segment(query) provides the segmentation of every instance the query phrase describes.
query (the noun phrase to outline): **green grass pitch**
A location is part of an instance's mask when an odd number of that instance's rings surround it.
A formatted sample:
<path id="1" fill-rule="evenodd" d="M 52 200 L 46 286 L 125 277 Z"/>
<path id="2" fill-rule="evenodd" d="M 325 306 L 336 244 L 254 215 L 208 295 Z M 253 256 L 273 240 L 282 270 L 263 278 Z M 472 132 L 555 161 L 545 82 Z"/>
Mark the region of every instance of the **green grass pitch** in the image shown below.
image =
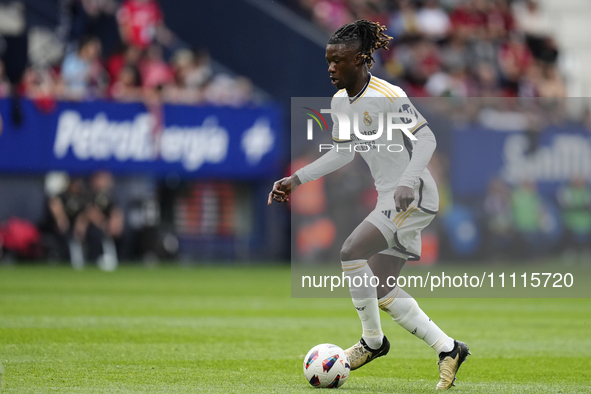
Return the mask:
<path id="1" fill-rule="evenodd" d="M 355 311 L 348 299 L 290 299 L 290 271 L 288 267 L 213 267 L 145 269 L 141 267 L 124 267 L 113 273 L 104 273 L 92 268 L 77 273 L 66 267 L 37 267 L 0 268 L 0 361 L 2 365 L 2 393 L 311 393 L 318 392 L 305 381 L 302 371 L 302 358 L 313 345 L 328 341 L 346 348 L 359 339 L 361 328 Z M 469 344 L 473 354 L 459 371 L 457 385 L 451 392 L 478 393 L 591 393 L 591 306 L 590 299 L 419 299 L 422 307 L 445 331 Z M 353 373 L 340 391 L 354 393 L 433 393 L 438 377 L 434 351 L 382 314 L 384 331 L 392 343 L 390 354 Z"/>

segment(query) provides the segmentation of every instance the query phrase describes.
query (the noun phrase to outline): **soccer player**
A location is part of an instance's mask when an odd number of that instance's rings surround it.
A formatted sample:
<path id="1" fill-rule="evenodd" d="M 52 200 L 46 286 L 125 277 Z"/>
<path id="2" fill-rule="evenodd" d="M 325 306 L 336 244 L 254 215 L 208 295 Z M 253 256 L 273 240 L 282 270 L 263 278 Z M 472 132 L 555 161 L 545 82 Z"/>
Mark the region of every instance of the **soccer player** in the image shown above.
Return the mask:
<path id="1" fill-rule="evenodd" d="M 361 340 L 346 351 L 352 371 L 388 353 L 390 345 L 381 328 L 379 313 L 380 308 L 389 314 L 393 320 L 417 337 L 423 340 L 437 352 L 440 377 L 437 389 L 449 389 L 453 384 L 459 367 L 470 353 L 466 344 L 449 337 L 422 311 L 415 299 L 398 286 L 388 287 L 386 278 L 398 276 L 407 259 L 419 259 L 421 250 L 420 231 L 430 223 L 438 209 L 438 196 L 435 182 L 426 167 L 436 146 L 436 140 L 426 121 L 411 104 L 402 89 L 368 73 L 374 61 L 372 54 L 375 49 L 386 48 L 391 38 L 384 33 L 385 27 L 367 20 L 359 20 L 341 27 L 330 36 L 326 49 L 326 58 L 332 84 L 339 90 L 332 99 L 331 110 L 347 113 L 350 119 L 358 121 L 347 134 L 349 138 L 339 138 L 339 117 L 332 111 L 334 147 L 314 162 L 302 168 L 289 177 L 276 181 L 267 201 L 286 202 L 299 185 L 315 180 L 340 168 L 351 161 L 357 150 L 368 164 L 378 192 L 378 201 L 376 207 L 345 241 L 340 253 L 343 272 L 350 280 L 350 290 L 353 303 L 361 320 L 363 331 Z M 404 132 L 402 128 L 392 131 L 389 139 L 386 132 L 371 142 L 354 133 L 370 138 L 376 137 L 379 117 L 392 112 L 404 112 L 415 117 L 416 123 Z M 380 286 L 354 287 L 355 279 L 365 276 L 370 278 L 375 275 L 379 280 Z M 402 151 L 385 148 L 390 145 L 405 147 Z M 402 124 L 412 124 L 412 118 L 401 118 Z"/>

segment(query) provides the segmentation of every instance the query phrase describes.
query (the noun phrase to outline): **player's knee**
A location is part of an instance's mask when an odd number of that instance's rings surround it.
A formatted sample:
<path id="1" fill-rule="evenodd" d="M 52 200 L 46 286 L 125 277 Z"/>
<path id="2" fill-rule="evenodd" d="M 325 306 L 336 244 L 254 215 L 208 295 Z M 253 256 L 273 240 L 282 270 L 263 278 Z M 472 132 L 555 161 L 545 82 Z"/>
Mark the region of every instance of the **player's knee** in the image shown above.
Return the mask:
<path id="1" fill-rule="evenodd" d="M 340 260 L 343 261 L 347 261 L 351 260 L 350 255 L 350 249 L 344 247 L 344 246 L 341 248 L 340 255 Z"/>
<path id="2" fill-rule="evenodd" d="M 343 245 L 340 252 L 340 257 L 341 261 L 349 261 L 358 259 L 362 258 L 362 257 L 358 255 L 359 254 L 355 252 L 351 242 L 346 241 Z"/>

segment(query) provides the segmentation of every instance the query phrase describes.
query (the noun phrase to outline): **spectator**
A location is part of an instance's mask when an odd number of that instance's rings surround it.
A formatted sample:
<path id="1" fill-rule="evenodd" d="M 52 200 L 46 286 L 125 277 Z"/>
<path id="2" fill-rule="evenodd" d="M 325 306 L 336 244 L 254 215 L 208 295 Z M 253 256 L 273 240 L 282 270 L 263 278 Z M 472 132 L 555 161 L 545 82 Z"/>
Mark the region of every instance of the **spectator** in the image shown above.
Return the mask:
<path id="1" fill-rule="evenodd" d="M 429 96 L 428 92 L 423 87 L 430 76 L 441 70 L 441 60 L 438 48 L 433 42 L 426 39 L 419 39 L 409 44 L 409 51 L 400 59 L 403 65 L 405 72 L 405 77 L 409 84 L 407 88 L 411 93 L 412 96 Z"/>
<path id="2" fill-rule="evenodd" d="M 556 66 L 552 65 L 542 65 L 542 71 L 541 78 L 538 83 L 537 89 L 539 97 L 566 97 L 566 88 L 563 80 Z"/>
<path id="3" fill-rule="evenodd" d="M 513 5 L 513 15 L 515 16 L 518 27 L 526 34 L 529 36 L 538 37 L 545 37 L 549 31 L 549 27 L 541 14 L 539 4 L 534 0 L 525 0 L 527 1 L 515 2 Z"/>
<path id="4" fill-rule="evenodd" d="M 202 88 L 212 77 L 211 59 L 208 51 L 204 49 L 200 49 L 194 52 L 192 63 L 184 73 L 184 78 L 188 86 L 196 88 Z"/>
<path id="5" fill-rule="evenodd" d="M 153 0 L 125 0 L 118 11 L 117 18 L 119 26 L 120 35 L 124 43 L 144 49 L 147 49 L 155 40 L 164 45 L 170 44 L 173 38 L 172 33 L 165 27 L 163 19 L 163 15 L 157 1 Z"/>
<path id="6" fill-rule="evenodd" d="M 10 96 L 11 89 L 10 88 L 10 84 L 5 72 L 4 62 L 0 59 L 0 98 L 2 98 Z"/>
<path id="7" fill-rule="evenodd" d="M 25 69 L 19 88 L 20 94 L 32 100 L 38 108 L 43 112 L 49 112 L 53 111 L 56 105 L 56 98 L 62 96 L 62 87 L 59 83 L 59 76 L 54 70 L 43 67 L 34 67 L 30 66 Z"/>
<path id="8" fill-rule="evenodd" d="M 436 41 L 441 41 L 446 38 L 451 26 L 450 20 L 446 12 L 440 8 L 436 0 L 427 0 L 423 8 L 418 11 L 416 15 L 419 30 L 430 39 Z"/>
<path id="9" fill-rule="evenodd" d="M 141 81 L 138 69 L 133 65 L 126 65 L 120 72 L 110 90 L 110 97 L 118 101 L 127 102 L 132 102 L 141 101 Z"/>
<path id="10" fill-rule="evenodd" d="M 106 75 L 99 61 L 99 57 L 101 52 L 101 45 L 99 40 L 95 37 L 86 37 L 80 40 L 77 51 L 69 54 L 65 58 L 62 65 L 62 76 L 64 84 L 64 90 L 65 98 L 75 100 L 81 100 L 90 97 L 103 97 L 106 86 Z"/>
<path id="11" fill-rule="evenodd" d="M 58 33 L 62 41 L 69 43 L 79 41 L 82 37 L 89 36 L 95 36 L 99 37 L 104 49 L 108 51 L 112 50 L 111 46 L 119 41 L 118 33 L 116 31 L 117 24 L 114 17 L 118 5 L 115 0 L 60 0 L 60 24 L 58 29 Z"/>
<path id="12" fill-rule="evenodd" d="M 519 90 L 518 95 L 521 97 L 539 97 L 539 91 L 538 89 L 542 79 L 542 73 L 540 65 L 533 62 L 522 77 L 519 83 Z"/>
<path id="13" fill-rule="evenodd" d="M 478 66 L 484 63 L 492 67 L 496 70 L 498 67 L 498 45 L 490 40 L 473 38 L 475 39 L 470 40 L 468 46 L 470 63 L 472 66 L 470 69 L 472 73 L 476 73 Z"/>
<path id="14" fill-rule="evenodd" d="M 463 39 L 470 40 L 476 39 L 477 40 L 485 38 L 486 14 L 486 3 L 479 0 L 463 0 L 451 13 L 450 18 L 453 30 Z"/>
<path id="15" fill-rule="evenodd" d="M 464 69 L 458 67 L 450 70 L 449 73 L 443 72 L 438 72 L 430 76 L 425 86 L 426 91 L 432 96 L 437 97 L 468 97 L 468 83 L 466 74 Z"/>
<path id="16" fill-rule="evenodd" d="M 562 221 L 566 230 L 565 245 L 565 256 L 567 260 L 572 260 L 579 250 L 582 256 L 588 256 L 591 252 L 590 248 L 591 242 L 591 190 L 582 177 L 576 177 L 568 184 L 563 186 L 558 190 L 557 199 L 561 211 Z"/>
<path id="17" fill-rule="evenodd" d="M 175 103 L 193 104 L 202 100 L 202 86 L 204 81 L 196 73 L 197 68 L 195 55 L 189 49 L 182 49 L 175 53 L 172 60 L 172 67 L 174 71 L 174 84 L 172 84 L 164 91 L 165 101 Z"/>
<path id="18" fill-rule="evenodd" d="M 226 103 L 229 105 L 235 107 L 240 107 L 247 106 L 253 103 L 253 85 L 251 81 L 247 78 L 243 77 L 236 77 L 234 80 L 235 95 Z"/>
<path id="19" fill-rule="evenodd" d="M 147 194 L 143 193 L 141 196 L 137 196 L 130 201 L 126 208 L 127 219 L 126 223 L 125 238 L 122 243 L 122 258 L 133 260 L 141 259 L 149 265 L 154 265 L 162 257 L 167 256 L 167 251 L 159 231 L 161 223 L 160 204 L 156 199 Z"/>
<path id="20" fill-rule="evenodd" d="M 517 34 L 512 34 L 510 39 L 499 48 L 498 57 L 501 72 L 506 81 L 517 82 L 521 76 L 525 73 L 533 61 L 532 55 L 523 38 Z"/>
<path id="21" fill-rule="evenodd" d="M 137 67 L 142 55 L 142 51 L 139 47 L 123 45 L 121 48 L 108 58 L 106 65 L 107 72 L 109 73 L 110 81 L 114 83 L 122 69 L 127 65 L 132 65 Z"/>
<path id="22" fill-rule="evenodd" d="M 510 188 L 499 179 L 495 177 L 489 184 L 487 193 L 484 202 L 484 209 L 486 225 L 486 229 L 488 234 L 487 239 L 486 251 L 488 256 L 495 256 L 509 251 L 512 245 L 514 237 L 513 226 L 512 198 Z"/>
<path id="23" fill-rule="evenodd" d="M 532 44 L 528 42 L 534 56 L 536 58 L 542 62 L 551 65 L 555 65 L 557 62 L 559 54 L 558 46 L 555 40 L 551 37 L 545 37 L 540 48 L 535 48 Z"/>
<path id="24" fill-rule="evenodd" d="M 362 18 L 377 22 L 383 25 L 387 22 L 388 18 L 384 16 L 390 11 L 389 3 L 382 0 L 356 0 L 352 1 L 347 1 L 348 5 L 355 19 L 362 19 Z"/>
<path id="25" fill-rule="evenodd" d="M 486 13 L 487 40 L 498 41 L 505 39 L 510 31 L 514 30 L 515 24 L 511 10 L 506 0 L 491 0 L 488 5 L 488 9 Z"/>
<path id="26" fill-rule="evenodd" d="M 473 79 L 472 90 L 470 96 L 481 97 L 503 97 L 508 95 L 500 89 L 496 70 L 488 63 L 480 63 L 477 67 L 474 80 Z"/>
<path id="27" fill-rule="evenodd" d="M 252 92 L 253 88 L 251 82 L 247 79 L 242 77 L 234 78 L 225 74 L 218 74 L 206 88 L 204 93 L 204 97 L 207 103 L 214 105 L 223 105 L 240 106 L 253 102 Z"/>
<path id="28" fill-rule="evenodd" d="M 467 45 L 458 34 L 452 33 L 449 38 L 449 40 L 441 49 L 440 53 L 443 70 L 431 75 L 427 81 L 425 88 L 430 95 L 436 97 L 440 96 L 465 97 L 469 95 L 469 76 L 467 72 L 470 59 Z"/>
<path id="29" fill-rule="evenodd" d="M 532 181 L 526 181 L 514 189 L 511 196 L 513 217 L 516 231 L 527 249 L 524 250 L 524 254 L 531 257 L 538 256 L 543 249 L 543 241 L 541 219 L 543 208 L 542 199 L 537 189 L 536 184 Z"/>
<path id="30" fill-rule="evenodd" d="M 224 74 L 218 74 L 208 85 L 205 89 L 204 96 L 207 103 L 215 105 L 222 105 L 226 103 L 231 99 L 232 91 L 234 84 L 233 78 L 228 75 Z"/>
<path id="31" fill-rule="evenodd" d="M 539 60 L 555 62 L 557 54 L 556 46 L 553 40 L 549 38 L 549 21 L 546 21 L 541 14 L 539 4 L 533 0 L 528 0 L 524 2 L 516 2 L 513 7 L 513 13 L 520 29 L 525 33 L 526 41 L 534 56 Z"/>
<path id="32" fill-rule="evenodd" d="M 88 224 L 88 218 L 86 214 L 86 209 L 89 199 L 83 180 L 77 177 L 70 180 L 66 177 L 63 181 L 59 180 L 67 185 L 64 191 L 60 193 L 59 186 L 54 193 L 49 193 L 46 209 L 46 217 L 41 227 L 48 246 L 50 250 L 50 258 L 60 260 L 69 258 L 74 268 L 79 269 L 84 268 L 85 260 L 82 246 L 85 238 Z"/>
<path id="33" fill-rule="evenodd" d="M 342 25 L 352 20 L 353 20 L 353 15 L 345 1 L 337 0 L 319 0 L 321 1 L 312 2 L 311 8 L 314 21 L 328 30 L 335 30 Z"/>
<path id="34" fill-rule="evenodd" d="M 420 33 L 420 29 L 415 5 L 409 0 L 401 0 L 399 4 L 399 9 L 392 14 L 388 28 L 388 33 L 392 35 L 395 40 L 402 41 L 405 37 L 419 35 Z"/>
<path id="35" fill-rule="evenodd" d="M 452 33 L 447 44 L 442 47 L 441 54 L 443 66 L 448 69 L 467 69 L 468 65 L 471 61 L 466 43 L 458 34 Z"/>
<path id="36" fill-rule="evenodd" d="M 161 46 L 157 44 L 152 44 L 149 48 L 144 58 L 139 62 L 139 68 L 143 87 L 148 88 L 162 87 L 173 82 L 173 72 L 171 67 L 164 61 Z"/>
<path id="37" fill-rule="evenodd" d="M 109 172 L 103 171 L 99 171 L 92 175 L 90 181 L 92 197 L 87 212 L 90 225 L 87 232 L 88 253 L 91 260 L 96 260 L 99 268 L 107 271 L 111 271 L 117 268 L 118 262 L 117 252 L 115 244 L 122 236 L 124 225 L 124 218 L 122 210 L 118 207 L 112 196 L 112 192 L 114 185 L 114 181 L 112 176 Z"/>

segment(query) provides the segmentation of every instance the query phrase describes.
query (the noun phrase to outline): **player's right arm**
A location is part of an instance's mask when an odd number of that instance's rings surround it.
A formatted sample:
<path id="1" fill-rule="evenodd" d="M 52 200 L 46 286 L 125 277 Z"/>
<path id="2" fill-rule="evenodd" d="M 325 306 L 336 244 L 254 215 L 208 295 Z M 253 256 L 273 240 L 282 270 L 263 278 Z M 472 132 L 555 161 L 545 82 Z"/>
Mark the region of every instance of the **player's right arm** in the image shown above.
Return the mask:
<path id="1" fill-rule="evenodd" d="M 285 202 L 289 201 L 288 196 L 300 185 L 320 178 L 342 167 L 354 159 L 355 154 L 352 141 L 338 141 L 338 120 L 336 116 L 332 115 L 333 129 L 332 133 L 334 141 L 332 149 L 316 160 L 300 169 L 290 176 L 282 179 L 275 182 L 268 198 L 268 206 L 274 200 L 277 202 Z"/>

